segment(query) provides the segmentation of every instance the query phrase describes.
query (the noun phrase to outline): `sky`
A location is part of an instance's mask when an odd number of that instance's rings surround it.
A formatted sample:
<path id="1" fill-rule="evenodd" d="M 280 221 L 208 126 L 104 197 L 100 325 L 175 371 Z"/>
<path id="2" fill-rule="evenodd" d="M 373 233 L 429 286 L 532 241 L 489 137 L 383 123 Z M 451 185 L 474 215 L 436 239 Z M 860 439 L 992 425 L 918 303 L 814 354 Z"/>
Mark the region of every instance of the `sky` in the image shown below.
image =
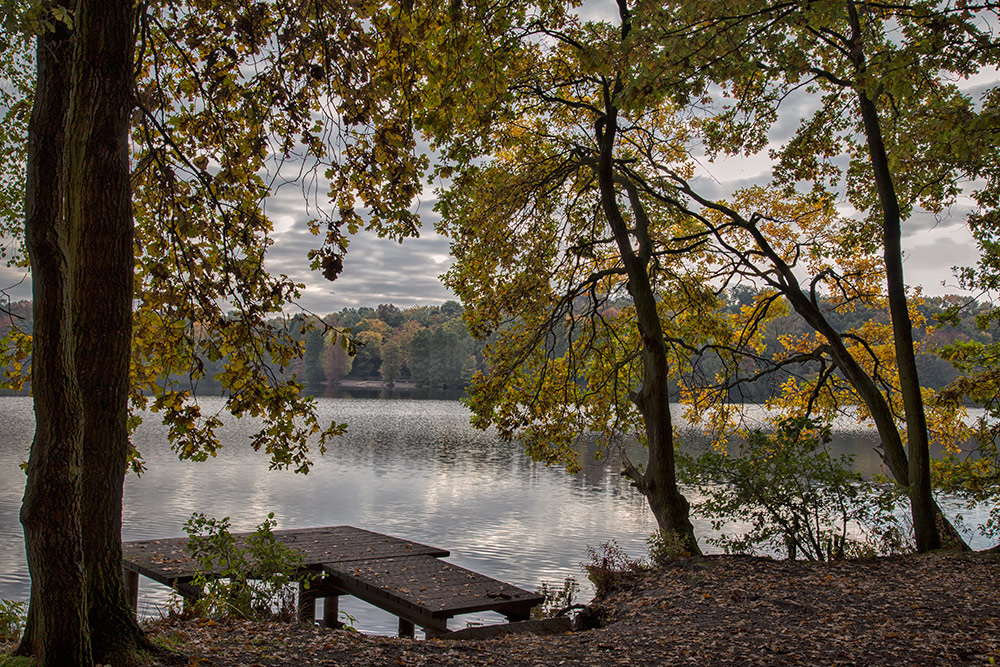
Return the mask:
<path id="1" fill-rule="evenodd" d="M 300 194 L 290 194 L 268 201 L 268 211 L 275 221 L 276 230 L 266 266 L 273 272 L 282 273 L 305 285 L 299 307 L 320 315 L 338 311 L 346 307 L 371 306 L 389 302 L 403 308 L 418 305 L 438 305 L 455 297 L 438 279 L 450 266 L 448 240 L 433 232 L 433 201 L 421 202 L 420 212 L 428 214 L 420 238 L 406 240 L 400 244 L 364 231 L 352 238 L 341 277 L 330 283 L 318 272 L 310 271 L 307 253 L 320 239 L 309 233 L 306 223 L 308 219 Z M 921 285 L 928 296 L 958 293 L 951 267 L 975 264 L 978 252 L 965 224 L 966 209 L 957 206 L 937 217 L 917 216 L 904 225 L 905 276 L 908 284 Z M 699 180 L 706 190 L 714 185 L 720 192 L 733 186 L 761 182 L 768 172 L 751 161 L 736 160 L 728 164 L 711 166 L 710 173 Z M 13 301 L 30 298 L 30 279 L 23 270 L 0 267 L 0 286 Z"/>
<path id="2" fill-rule="evenodd" d="M 317 314 L 327 314 L 344 308 L 392 303 L 401 308 L 419 305 L 438 305 L 455 297 L 438 280 L 450 265 L 448 241 L 434 232 L 433 193 L 428 192 L 418 208 L 425 221 L 421 236 L 400 244 L 363 231 L 352 238 L 341 276 L 332 284 L 319 273 L 310 271 L 307 254 L 321 238 L 310 235 L 306 223 L 314 214 L 308 211 L 301 191 L 293 187 L 279 192 L 267 201 L 266 212 L 275 223 L 274 242 L 267 261 L 269 271 L 285 274 L 305 285 L 298 307 Z M 918 213 L 903 225 L 904 270 L 907 284 L 921 286 L 926 295 L 958 293 L 952 267 L 974 265 L 979 255 L 965 223 L 970 203 L 961 201 L 938 216 Z M 725 196 L 740 187 L 768 182 L 770 164 L 763 155 L 703 164 L 697 183 L 700 192 L 711 198 Z M 811 104 L 807 98 L 785 101 L 784 110 L 769 137 L 772 147 L 785 143 Z M 13 301 L 30 298 L 30 279 L 23 270 L 0 265 L 0 291 Z M 996 84 L 1000 77 L 994 69 L 961 85 L 974 95 Z M 607 16 L 615 6 L 607 0 L 588 0 L 580 10 L 587 18 Z"/>

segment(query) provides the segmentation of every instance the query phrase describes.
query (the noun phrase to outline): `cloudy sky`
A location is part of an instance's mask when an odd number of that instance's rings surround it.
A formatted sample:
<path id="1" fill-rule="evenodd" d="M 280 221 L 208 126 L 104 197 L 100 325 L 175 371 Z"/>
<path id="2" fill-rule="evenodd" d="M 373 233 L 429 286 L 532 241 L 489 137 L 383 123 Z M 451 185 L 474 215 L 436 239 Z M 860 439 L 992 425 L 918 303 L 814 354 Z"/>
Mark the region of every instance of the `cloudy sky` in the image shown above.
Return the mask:
<path id="1" fill-rule="evenodd" d="M 415 305 L 437 305 L 454 297 L 437 279 L 450 265 L 448 241 L 433 232 L 432 203 L 421 204 L 421 212 L 426 212 L 428 221 L 420 238 L 408 240 L 401 244 L 364 232 L 352 239 L 341 278 L 332 283 L 310 270 L 307 253 L 320 240 L 308 232 L 306 225 L 309 215 L 305 212 L 300 195 L 289 194 L 286 198 L 269 201 L 268 210 L 276 222 L 275 242 L 267 265 L 271 271 L 283 273 L 306 285 L 300 305 L 311 312 L 323 314 L 350 307 L 391 303 L 403 308 Z M 908 284 L 923 285 L 926 294 L 936 295 L 958 292 L 950 269 L 955 266 L 971 265 L 977 260 L 977 251 L 964 223 L 966 211 L 957 206 L 935 219 L 930 215 L 912 219 L 904 226 L 905 270 Z M 734 185 L 760 182 L 766 173 L 751 163 L 734 160 L 731 164 L 710 166 L 711 176 L 700 179 L 705 189 L 728 189 Z M 20 270 L 3 267 L 0 271 L 0 285 L 12 300 L 30 298 L 30 279 Z"/>
<path id="2" fill-rule="evenodd" d="M 306 208 L 301 191 L 290 188 L 267 201 L 267 214 L 274 220 L 276 229 L 268 266 L 271 271 L 284 273 L 305 285 L 300 306 L 314 313 L 323 314 L 350 307 L 391 303 L 403 308 L 415 305 L 437 305 L 454 297 L 438 280 L 450 264 L 448 241 L 433 232 L 433 200 L 422 201 L 419 210 L 426 220 L 421 237 L 399 244 L 363 231 L 352 239 L 341 278 L 332 283 L 310 270 L 307 253 L 320 240 L 308 232 L 306 222 L 312 215 Z M 957 292 L 952 267 L 973 265 L 979 256 L 964 221 L 970 209 L 968 201 L 959 201 L 952 209 L 937 216 L 917 215 L 904 225 L 905 274 L 908 284 L 922 286 L 926 294 L 937 295 Z M 704 163 L 698 184 L 701 192 L 711 198 L 725 196 L 745 185 L 767 183 L 770 165 L 765 157 L 752 157 L 743 159 L 730 159 L 714 164 Z M 810 99 L 786 100 L 781 116 L 770 137 L 772 146 L 779 146 L 787 140 L 802 117 L 809 113 Z M 0 266 L 0 290 L 12 300 L 30 298 L 30 279 L 22 270 Z M 975 96 L 1000 79 L 995 69 L 959 84 Z M 588 0 L 580 10 L 588 17 L 606 16 L 613 7 L 607 0 Z"/>
<path id="3" fill-rule="evenodd" d="M 301 305 L 312 312 L 322 314 L 350 307 L 391 303 L 403 308 L 415 305 L 437 305 L 454 297 L 437 279 L 451 264 L 447 240 L 434 233 L 433 193 L 427 193 L 418 210 L 426 222 L 421 237 L 400 244 L 363 232 L 351 240 L 343 274 L 333 284 L 309 270 L 306 255 L 318 240 L 307 231 L 301 192 L 291 187 L 289 192 L 268 201 L 268 213 L 276 222 L 277 233 L 269 264 L 270 270 L 285 273 L 306 286 Z M 961 199 L 954 207 L 937 216 L 915 214 L 904 226 L 905 273 L 908 284 L 921 286 L 928 295 L 952 294 L 958 292 L 952 267 L 974 265 L 979 254 L 965 224 L 971 202 Z M 722 198 L 745 186 L 768 183 L 771 164 L 766 156 L 769 148 L 776 148 L 788 141 L 803 117 L 809 114 L 815 103 L 803 94 L 785 101 L 782 114 L 770 133 L 770 144 L 760 155 L 746 158 L 727 158 L 713 163 L 702 160 L 695 187 L 708 198 Z M 990 71 L 974 81 L 966 82 L 966 87 L 974 96 L 996 83 L 996 71 Z"/>

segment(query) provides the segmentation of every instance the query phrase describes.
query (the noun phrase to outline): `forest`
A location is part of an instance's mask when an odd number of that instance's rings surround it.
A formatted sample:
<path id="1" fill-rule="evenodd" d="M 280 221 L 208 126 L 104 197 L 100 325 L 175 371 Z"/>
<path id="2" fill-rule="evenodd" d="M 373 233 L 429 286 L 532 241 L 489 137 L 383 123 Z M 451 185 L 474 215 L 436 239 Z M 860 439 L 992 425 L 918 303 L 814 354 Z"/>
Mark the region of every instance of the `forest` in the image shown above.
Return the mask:
<path id="1" fill-rule="evenodd" d="M 302 354 L 285 369 L 274 368 L 305 385 L 307 392 L 322 392 L 324 386 L 335 386 L 344 381 L 380 381 L 390 385 L 399 382 L 430 389 L 465 390 L 476 371 L 485 370 L 483 350 L 489 341 L 475 339 L 469 334 L 462 318 L 464 310 L 457 301 L 448 301 L 438 306 L 417 306 L 401 309 L 391 304 L 344 309 L 322 316 L 298 316 L 283 324 L 302 345 Z M 919 347 L 917 359 L 922 385 L 939 392 L 959 377 L 959 370 L 939 353 L 961 343 L 976 342 L 987 346 L 997 342 L 995 327 L 980 328 L 977 317 L 990 311 L 990 306 L 962 296 L 921 297 L 916 304 L 926 323 L 915 332 Z M 769 322 L 763 334 L 764 347 L 771 356 L 780 350 L 779 336 L 807 333 L 808 325 L 794 312 Z M 780 386 L 793 372 L 789 370 L 740 387 L 741 400 L 762 403 L 778 395 Z M 14 327 L 31 334 L 31 302 L 21 301 L 7 305 L 8 314 L 0 323 L 0 338 L 7 336 Z M 886 312 L 860 308 L 852 313 L 835 315 L 836 326 L 846 329 L 868 321 L 886 321 Z M 754 301 L 757 292 L 744 288 L 728 293 L 725 308 L 732 313 Z M 224 360 L 205 364 L 204 393 L 221 387 L 214 376 L 223 370 Z M 718 359 L 707 356 L 692 370 L 700 375 L 713 375 L 719 370 Z M 808 367 L 794 372 L 809 373 Z M 30 383 L 20 391 L 27 393 Z"/>

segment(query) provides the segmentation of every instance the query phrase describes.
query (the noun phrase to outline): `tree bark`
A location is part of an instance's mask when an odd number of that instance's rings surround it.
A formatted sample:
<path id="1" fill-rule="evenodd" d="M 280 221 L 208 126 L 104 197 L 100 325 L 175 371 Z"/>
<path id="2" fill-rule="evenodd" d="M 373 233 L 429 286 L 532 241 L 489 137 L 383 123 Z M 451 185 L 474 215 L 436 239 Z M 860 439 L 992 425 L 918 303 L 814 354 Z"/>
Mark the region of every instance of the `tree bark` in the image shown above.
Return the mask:
<path id="1" fill-rule="evenodd" d="M 26 244 L 32 268 L 33 330 L 32 382 L 36 426 L 27 467 L 27 483 L 20 516 L 24 529 L 27 558 L 32 587 L 27 625 L 17 654 L 34 656 L 39 666 L 91 665 L 81 523 L 83 409 L 75 372 L 72 321 L 72 253 L 64 204 L 65 168 L 64 135 L 74 40 L 67 27 L 57 22 L 54 30 L 37 37 L 37 81 L 29 130 L 25 202 Z"/>
<path id="2" fill-rule="evenodd" d="M 907 428 L 907 442 L 909 450 L 909 491 L 917 552 L 923 552 L 940 548 L 941 542 L 936 523 L 936 509 L 931 490 L 929 457 L 929 439 L 915 358 L 911 321 L 909 315 L 903 273 L 901 243 L 901 211 L 889 164 L 876 104 L 866 91 L 859 88 L 856 92 L 874 179 L 882 212 L 882 235 L 889 307 L 893 327 L 895 351 Z M 854 2 L 848 2 L 848 10 L 852 33 L 851 39 L 853 64 L 859 73 L 864 73 L 866 66 L 862 43 L 862 28 Z"/>
<path id="3" fill-rule="evenodd" d="M 55 32 L 39 37 L 36 95 L 29 135 L 29 166 L 26 187 L 26 235 L 32 264 L 35 316 L 33 375 L 37 431 L 29 459 L 28 481 L 22 511 L 32 582 L 28 622 L 18 653 L 35 657 L 38 665 L 128 664 L 146 642 L 126 599 L 121 567 L 122 492 L 128 454 L 127 407 L 131 342 L 133 259 L 133 224 L 129 175 L 129 124 L 134 92 L 133 55 L 133 3 L 129 0 L 81 1 L 75 7 L 73 31 L 58 22 Z"/>
<path id="4" fill-rule="evenodd" d="M 132 205 L 129 159 L 129 130 L 135 83 L 134 73 L 133 4 L 130 0 L 82 1 L 75 17 L 77 49 L 73 83 L 73 104 L 66 131 L 72 157 L 67 198 L 77 264 L 74 273 L 74 331 L 77 375 L 83 398 L 84 420 L 83 447 L 83 528 L 92 652 L 97 663 L 123 664 L 147 644 L 126 598 L 121 566 L 121 534 L 123 487 L 129 454 L 128 408 L 134 262 Z"/>
<path id="5" fill-rule="evenodd" d="M 662 532 L 680 536 L 693 556 L 701 554 L 690 518 L 690 505 L 677 486 L 672 420 L 668 388 L 669 366 L 666 343 L 648 271 L 649 245 L 640 241 L 639 253 L 633 248 L 632 239 L 618 203 L 614 164 L 614 148 L 617 130 L 617 110 L 609 100 L 605 105 L 605 114 L 597 123 L 597 138 L 600 148 L 598 176 L 603 212 L 611 228 L 628 276 L 628 290 L 635 306 L 642 349 L 643 377 L 641 386 L 633 398 L 643 418 L 648 450 L 647 469 L 642 473 L 632 468 L 625 471 L 646 499 Z"/>

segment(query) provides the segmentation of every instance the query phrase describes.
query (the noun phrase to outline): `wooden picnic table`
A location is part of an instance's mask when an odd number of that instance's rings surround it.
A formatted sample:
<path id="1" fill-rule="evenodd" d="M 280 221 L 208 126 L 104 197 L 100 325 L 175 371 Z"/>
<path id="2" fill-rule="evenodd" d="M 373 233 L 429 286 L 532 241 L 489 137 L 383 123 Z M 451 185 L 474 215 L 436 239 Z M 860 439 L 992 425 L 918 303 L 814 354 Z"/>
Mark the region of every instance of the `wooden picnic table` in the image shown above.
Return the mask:
<path id="1" fill-rule="evenodd" d="M 328 527 L 273 531 L 279 541 L 300 551 L 303 557 L 303 572 L 320 572 L 322 578 L 299 590 L 299 618 L 307 623 L 315 620 L 315 599 L 325 598 L 323 624 L 332 628 L 338 624 L 339 595 L 353 595 L 398 616 L 400 636 L 413 636 L 415 626 L 421 626 L 429 637 L 448 633 L 447 621 L 455 615 L 480 611 L 497 611 L 512 621 L 527 620 L 531 608 L 545 600 L 542 596 L 440 560 L 449 555 L 449 551 L 351 526 Z M 196 599 L 201 592 L 190 583 L 200 567 L 187 551 L 187 538 L 164 539 L 127 542 L 123 544 L 123 563 L 131 605 L 136 609 L 138 597 L 138 576 L 142 575 L 175 589 L 187 600 Z M 234 533 L 238 546 L 243 546 L 249 533 Z M 219 576 L 220 572 L 206 572 L 208 576 Z"/>

